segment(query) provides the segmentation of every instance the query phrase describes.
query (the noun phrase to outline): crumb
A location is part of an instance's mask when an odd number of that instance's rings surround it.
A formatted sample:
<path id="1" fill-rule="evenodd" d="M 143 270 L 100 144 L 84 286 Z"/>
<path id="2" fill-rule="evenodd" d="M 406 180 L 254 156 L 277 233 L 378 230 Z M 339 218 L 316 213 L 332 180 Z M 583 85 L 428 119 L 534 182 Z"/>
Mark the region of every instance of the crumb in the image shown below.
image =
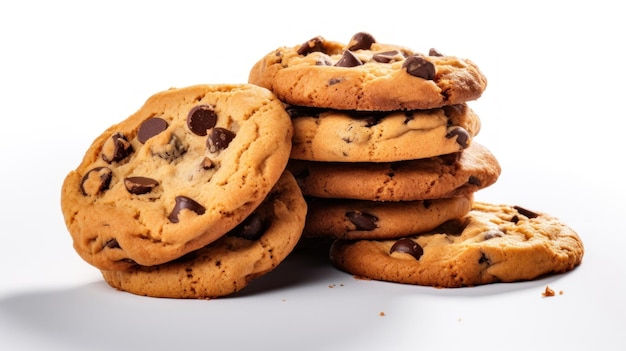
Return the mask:
<path id="1" fill-rule="evenodd" d="M 458 321 L 459 322 L 463 321 L 462 320 L 459 316 Z"/>
<path id="2" fill-rule="evenodd" d="M 559 295 L 563 295 L 564 292 L 562 291 L 564 290 L 560 290 L 559 293 Z"/>
<path id="3" fill-rule="evenodd" d="M 385 316 L 385 313 L 384 312 L 380 312 L 379 315 L 381 316 Z"/>
<path id="4" fill-rule="evenodd" d="M 327 287 L 331 288 L 334 288 L 335 286 L 335 284 L 332 284 Z"/>
<path id="5" fill-rule="evenodd" d="M 548 286 L 547 285 L 543 293 L 542 291 L 542 296 L 545 297 L 550 297 L 555 296 L 555 292 Z"/>

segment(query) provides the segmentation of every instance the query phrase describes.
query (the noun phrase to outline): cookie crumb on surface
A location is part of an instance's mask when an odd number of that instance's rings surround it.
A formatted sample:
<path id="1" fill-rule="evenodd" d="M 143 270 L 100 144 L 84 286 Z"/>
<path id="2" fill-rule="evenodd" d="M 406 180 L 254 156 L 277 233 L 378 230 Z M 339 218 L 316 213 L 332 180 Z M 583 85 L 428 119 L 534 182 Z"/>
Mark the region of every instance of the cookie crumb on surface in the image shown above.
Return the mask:
<path id="1" fill-rule="evenodd" d="M 385 312 L 380 312 L 379 315 L 381 316 L 385 316 L 386 315 Z"/>
<path id="2" fill-rule="evenodd" d="M 548 286 L 547 285 L 543 293 L 542 291 L 542 296 L 545 297 L 550 297 L 555 296 L 555 292 Z M 562 294 L 562 293 L 563 292 L 559 293 Z"/>

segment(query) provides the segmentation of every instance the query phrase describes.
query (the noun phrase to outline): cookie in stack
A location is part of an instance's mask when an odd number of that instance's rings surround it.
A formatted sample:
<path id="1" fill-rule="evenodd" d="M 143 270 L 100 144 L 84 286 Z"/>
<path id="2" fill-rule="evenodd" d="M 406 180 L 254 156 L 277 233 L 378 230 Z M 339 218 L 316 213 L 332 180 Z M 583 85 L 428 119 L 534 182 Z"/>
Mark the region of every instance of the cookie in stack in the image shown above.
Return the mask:
<path id="1" fill-rule="evenodd" d="M 249 73 L 249 82 L 270 89 L 286 104 L 294 126 L 293 144 L 287 168 L 296 176 L 309 207 L 303 238 L 326 237 L 335 240 L 329 252 L 332 263 L 345 271 L 368 278 L 431 286 L 456 287 L 496 282 L 532 279 L 544 273 L 568 271 L 581 262 L 582 245 L 576 234 L 565 225 L 558 225 L 552 217 L 517 207 L 492 205 L 473 201 L 477 191 L 493 184 L 500 175 L 500 165 L 488 149 L 473 140 L 480 130 L 480 119 L 467 104 L 482 95 L 488 83 L 485 77 L 473 61 L 443 54 L 433 49 L 424 55 L 402 46 L 378 43 L 370 33 L 361 32 L 354 35 L 347 44 L 327 40 L 319 36 L 293 47 L 281 47 L 269 53 L 255 64 Z M 526 267 L 495 273 L 493 267 Z"/>
<path id="2" fill-rule="evenodd" d="M 301 236 L 306 214 L 306 203 L 293 175 L 285 170 L 290 153 L 293 127 L 282 103 L 267 89 L 247 84 L 200 85 L 164 91 L 154 95 L 134 114 L 103 132 L 90 146 L 78 167 L 67 175 L 62 187 L 61 208 L 76 251 L 86 261 L 101 270 L 105 281 L 118 289 L 141 295 L 180 298 L 209 298 L 228 295 L 245 287 L 249 281 L 272 270 L 292 251 Z"/>

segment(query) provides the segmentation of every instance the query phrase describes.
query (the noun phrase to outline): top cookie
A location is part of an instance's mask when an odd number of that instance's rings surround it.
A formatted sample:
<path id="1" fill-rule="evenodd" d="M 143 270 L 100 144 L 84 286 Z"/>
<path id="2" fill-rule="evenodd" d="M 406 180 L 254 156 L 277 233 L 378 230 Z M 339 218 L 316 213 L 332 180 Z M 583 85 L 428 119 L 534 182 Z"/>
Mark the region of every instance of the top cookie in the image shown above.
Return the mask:
<path id="1" fill-rule="evenodd" d="M 62 188 L 61 205 L 67 227 L 74 240 L 74 247 L 81 257 L 94 266 L 106 270 L 120 270 L 135 264 L 149 266 L 167 262 L 215 241 L 242 221 L 259 205 L 280 177 L 289 158 L 293 129 L 290 119 L 281 102 L 268 90 L 257 86 L 243 85 L 200 85 L 160 92 L 150 97 L 138 111 L 120 123 L 109 128 L 92 143 L 79 166 L 67 175 Z"/>
<path id="2" fill-rule="evenodd" d="M 269 53 L 255 64 L 249 74 L 249 82 L 270 89 L 282 100 L 290 104 L 346 110 L 357 110 L 380 111 L 426 109 L 461 103 L 477 99 L 481 96 L 487 85 L 486 77 L 472 61 L 442 54 L 432 48 L 427 55 L 397 45 L 378 43 L 371 34 L 361 32 L 354 35 L 347 44 L 327 40 L 320 36 L 312 38 L 303 44 L 292 47 L 281 47 Z"/>

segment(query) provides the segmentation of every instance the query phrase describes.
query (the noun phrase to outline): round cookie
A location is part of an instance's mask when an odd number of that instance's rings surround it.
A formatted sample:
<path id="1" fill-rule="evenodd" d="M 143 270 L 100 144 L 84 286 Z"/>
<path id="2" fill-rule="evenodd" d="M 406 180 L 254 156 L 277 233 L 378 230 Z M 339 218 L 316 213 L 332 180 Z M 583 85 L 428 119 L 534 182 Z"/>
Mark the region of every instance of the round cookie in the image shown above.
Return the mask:
<path id="1" fill-rule="evenodd" d="M 311 39 L 302 44 L 291 47 L 281 47 L 267 54 L 254 65 L 249 73 L 248 82 L 270 89 L 283 101 L 293 105 L 320 107 L 344 110 L 361 110 L 382 111 L 426 109 L 461 103 L 478 99 L 486 88 L 487 80 L 476 64 L 469 60 L 442 54 L 432 48 L 427 55 L 398 45 L 378 43 L 369 33 L 360 32 L 354 35 L 348 44 L 327 40 L 320 36 Z"/>
<path id="2" fill-rule="evenodd" d="M 244 288 L 253 280 L 269 272 L 279 265 L 294 248 L 300 238 L 306 215 L 306 204 L 293 177 L 289 172 L 285 172 L 263 203 L 241 224 L 219 239 L 205 247 L 192 252 L 174 261 L 150 267 L 135 266 L 123 271 L 101 271 L 106 282 L 117 289 L 139 295 L 174 298 L 212 298 L 229 295 Z"/>
<path id="3" fill-rule="evenodd" d="M 343 239 L 386 239 L 397 238 L 424 232 L 433 229 L 449 220 L 462 217 L 472 209 L 473 195 L 469 195 L 451 198 L 419 201 L 394 201 L 382 202 L 362 200 L 340 199 L 308 199 L 309 208 L 303 236 L 308 237 L 331 237 Z"/>
<path id="4" fill-rule="evenodd" d="M 95 267 L 107 270 L 120 270 L 135 264 L 148 266 L 167 262 L 206 245 L 220 237 L 238 224 L 258 206 L 284 171 L 291 150 L 292 123 L 281 102 L 267 89 L 248 84 L 200 85 L 164 91 L 151 96 L 138 111 L 120 123 L 110 127 L 92 143 L 79 166 L 68 174 L 62 186 L 61 206 L 67 227 L 74 241 L 74 247 L 80 256 Z"/>
<path id="5" fill-rule="evenodd" d="M 331 162 L 389 162 L 424 158 L 461 151 L 470 145 L 474 136 L 478 134 L 480 129 L 480 119 L 465 103 L 426 110 L 383 112 L 343 111 L 289 106 L 287 110 L 292 118 L 294 129 L 292 144 L 291 159 Z"/>
<path id="6" fill-rule="evenodd" d="M 291 159 L 287 167 L 296 177 L 305 196 L 325 198 L 343 198 L 382 201 L 408 201 L 446 198 L 471 194 L 496 182 L 501 172 L 500 164 L 492 153 L 479 143 L 473 142 L 468 148 L 458 153 L 424 159 L 397 162 L 379 163 L 348 163 L 303 161 Z"/>
<path id="7" fill-rule="evenodd" d="M 582 242 L 576 232 L 558 219 L 547 214 L 530 211 L 517 206 L 499 205 L 476 202 L 467 216 L 448 222 L 430 233 L 393 240 L 376 241 L 368 240 L 352 241 L 338 240 L 333 243 L 330 252 L 331 262 L 338 268 L 355 275 L 377 280 L 438 287 L 460 287 L 502 282 L 531 280 L 547 274 L 565 272 L 573 269 L 582 262 L 584 250 Z"/>

